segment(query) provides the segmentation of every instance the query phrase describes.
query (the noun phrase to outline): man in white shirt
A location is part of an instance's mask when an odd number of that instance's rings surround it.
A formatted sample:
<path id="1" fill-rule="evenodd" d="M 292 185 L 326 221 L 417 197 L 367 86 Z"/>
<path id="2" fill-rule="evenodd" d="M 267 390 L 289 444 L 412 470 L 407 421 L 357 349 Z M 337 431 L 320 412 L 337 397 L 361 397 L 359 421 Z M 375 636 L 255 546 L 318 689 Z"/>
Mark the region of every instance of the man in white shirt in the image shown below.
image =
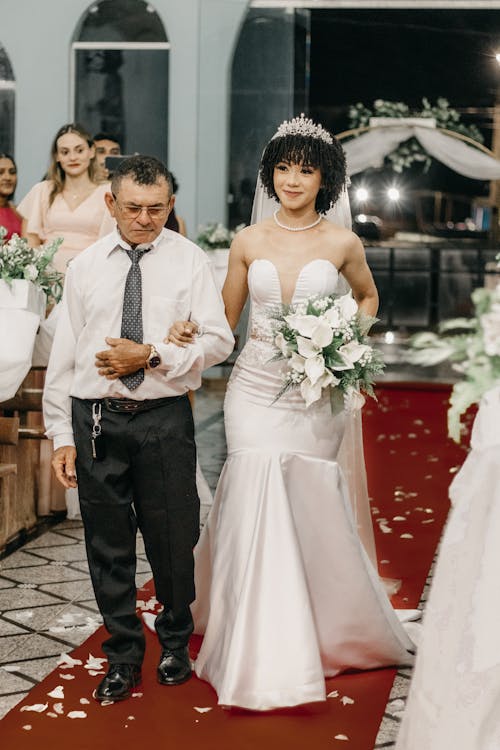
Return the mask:
<path id="1" fill-rule="evenodd" d="M 202 370 L 227 358 L 235 343 L 205 254 L 194 243 L 163 227 L 174 200 L 170 175 L 162 163 L 151 157 L 133 156 L 117 169 L 105 200 L 118 228 L 83 252 L 71 263 L 66 276 L 61 314 L 48 366 L 44 396 L 44 414 L 48 437 L 54 440 L 53 468 L 64 487 L 78 487 L 90 571 L 99 608 L 110 637 L 103 645 L 110 666 L 94 695 L 98 701 L 126 699 L 140 681 L 145 642 L 141 621 L 136 613 L 135 552 L 137 526 L 141 530 L 154 578 L 157 598 L 165 607 L 155 621 L 162 652 L 157 674 L 161 684 L 178 685 L 191 677 L 188 642 L 193 626 L 189 605 L 194 600 L 193 551 L 199 531 L 199 502 L 195 482 L 196 460 L 193 422 L 187 391 L 200 387 Z M 193 345 L 184 348 L 162 342 L 172 323 L 183 318 L 201 327 Z"/>

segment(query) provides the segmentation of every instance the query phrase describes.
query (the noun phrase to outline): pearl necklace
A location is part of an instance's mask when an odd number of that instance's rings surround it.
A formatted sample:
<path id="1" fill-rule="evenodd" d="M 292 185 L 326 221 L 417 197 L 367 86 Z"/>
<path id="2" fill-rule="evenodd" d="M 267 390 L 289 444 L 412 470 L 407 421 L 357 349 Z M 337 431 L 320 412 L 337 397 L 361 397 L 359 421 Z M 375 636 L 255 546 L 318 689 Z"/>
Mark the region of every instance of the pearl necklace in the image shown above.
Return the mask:
<path id="1" fill-rule="evenodd" d="M 277 209 L 273 214 L 274 221 L 279 227 L 288 231 L 296 232 L 301 231 L 305 231 L 310 229 L 318 225 L 321 221 L 323 217 L 320 214 L 315 221 L 308 225 L 299 227 L 294 227 L 288 226 L 280 222 L 277 216 L 279 209 Z"/>

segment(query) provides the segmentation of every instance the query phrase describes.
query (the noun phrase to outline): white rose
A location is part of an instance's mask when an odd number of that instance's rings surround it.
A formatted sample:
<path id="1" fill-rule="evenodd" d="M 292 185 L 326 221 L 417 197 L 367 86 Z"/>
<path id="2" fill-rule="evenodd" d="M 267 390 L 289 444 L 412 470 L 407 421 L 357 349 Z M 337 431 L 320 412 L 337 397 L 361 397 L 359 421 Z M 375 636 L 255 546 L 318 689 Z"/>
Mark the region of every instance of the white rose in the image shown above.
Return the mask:
<path id="1" fill-rule="evenodd" d="M 25 279 L 32 281 L 36 280 L 39 274 L 38 270 L 35 265 L 31 264 L 27 266 L 26 266 L 24 270 L 24 275 Z"/>

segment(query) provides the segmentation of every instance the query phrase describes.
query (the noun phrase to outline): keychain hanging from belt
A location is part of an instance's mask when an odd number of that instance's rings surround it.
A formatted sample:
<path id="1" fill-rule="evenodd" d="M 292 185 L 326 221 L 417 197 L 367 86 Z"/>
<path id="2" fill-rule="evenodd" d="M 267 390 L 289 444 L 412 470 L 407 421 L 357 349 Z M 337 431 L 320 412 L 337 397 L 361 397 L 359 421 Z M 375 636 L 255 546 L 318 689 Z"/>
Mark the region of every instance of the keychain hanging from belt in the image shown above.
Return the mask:
<path id="1" fill-rule="evenodd" d="M 98 461 L 103 459 L 105 454 L 104 443 L 104 438 L 102 434 L 101 422 L 102 410 L 102 405 L 99 401 L 92 404 L 92 416 L 93 422 L 91 440 L 92 458 Z"/>

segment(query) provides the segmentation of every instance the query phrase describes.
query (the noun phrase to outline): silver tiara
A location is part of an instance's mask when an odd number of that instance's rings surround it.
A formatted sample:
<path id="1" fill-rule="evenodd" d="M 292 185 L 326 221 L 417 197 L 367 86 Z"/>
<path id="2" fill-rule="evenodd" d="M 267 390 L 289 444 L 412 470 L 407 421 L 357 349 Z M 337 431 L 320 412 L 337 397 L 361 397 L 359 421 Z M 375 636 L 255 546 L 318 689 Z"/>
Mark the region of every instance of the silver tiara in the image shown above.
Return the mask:
<path id="1" fill-rule="evenodd" d="M 304 113 L 301 113 L 300 117 L 296 117 L 291 120 L 282 122 L 273 136 L 271 140 L 279 137 L 283 137 L 291 135 L 298 135 L 306 137 L 310 137 L 320 139 L 329 144 L 333 144 L 333 139 L 329 132 L 325 130 L 322 126 L 313 122 L 312 119 L 305 117 Z"/>

